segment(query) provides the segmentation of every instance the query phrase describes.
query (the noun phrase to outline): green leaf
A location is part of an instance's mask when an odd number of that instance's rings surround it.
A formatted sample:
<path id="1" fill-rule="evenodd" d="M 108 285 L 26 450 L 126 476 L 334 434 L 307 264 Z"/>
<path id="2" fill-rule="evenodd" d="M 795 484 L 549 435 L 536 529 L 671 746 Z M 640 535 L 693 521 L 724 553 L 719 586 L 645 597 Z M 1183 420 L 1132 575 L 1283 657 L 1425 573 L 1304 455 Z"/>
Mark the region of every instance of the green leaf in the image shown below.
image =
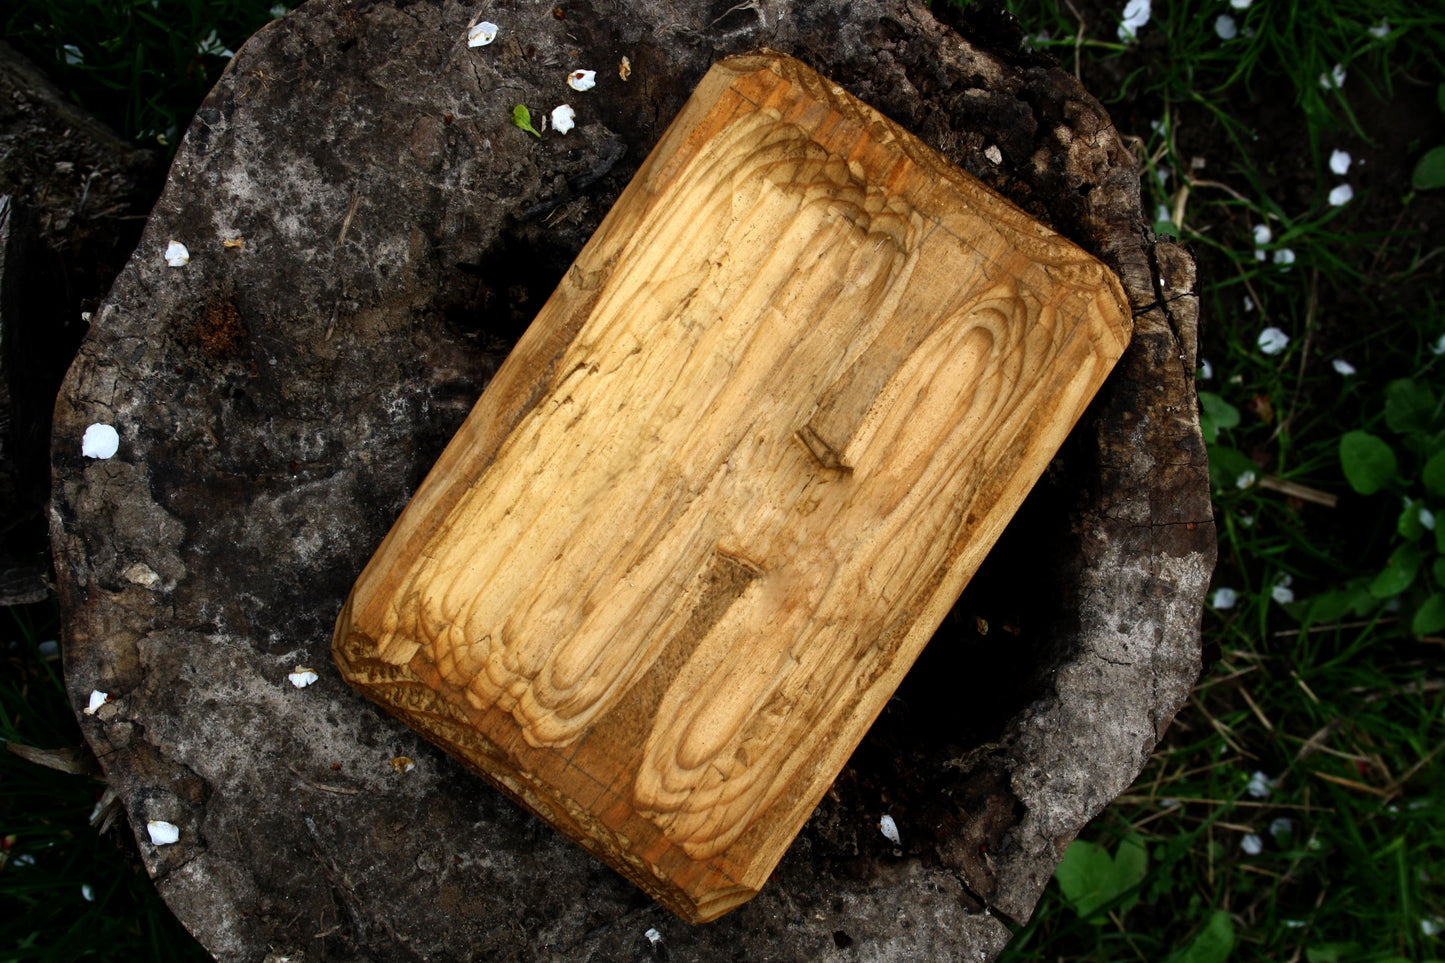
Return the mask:
<path id="1" fill-rule="evenodd" d="M 1214 393 L 1201 391 L 1198 394 L 1201 406 L 1200 424 L 1204 439 L 1209 445 L 1217 442 L 1219 430 L 1233 428 L 1239 425 L 1241 418 L 1239 410 Z"/>
<path id="2" fill-rule="evenodd" d="M 1437 105 L 1441 112 L 1445 114 L 1445 83 L 1437 85 Z"/>
<path id="3" fill-rule="evenodd" d="M 1422 473 L 1422 479 L 1427 490 L 1434 494 L 1445 496 L 1445 449 L 1434 454 L 1427 462 Z"/>
<path id="4" fill-rule="evenodd" d="M 1113 902 L 1141 883 L 1147 873 L 1148 857 L 1142 838 L 1132 835 L 1121 841 L 1113 858 L 1102 846 L 1083 840 L 1075 840 L 1068 848 L 1054 875 L 1064 896 L 1082 919 L 1089 919 L 1103 907 Z M 1100 915 L 1094 922 L 1102 924 L 1104 918 Z"/>
<path id="5" fill-rule="evenodd" d="M 1338 942 L 1325 944 L 1305 949 L 1305 956 L 1307 963 L 1339 963 L 1343 960 L 1358 953 L 1360 948 L 1357 942 Z"/>
<path id="6" fill-rule="evenodd" d="M 1187 948 L 1172 958 L 1172 963 L 1226 963 L 1234 947 L 1235 931 L 1231 915 L 1225 910 L 1215 910 L 1208 922 L 1196 935 Z"/>
<path id="7" fill-rule="evenodd" d="M 1425 509 L 1424 503 L 1416 501 L 1409 501 L 1403 509 L 1397 523 L 1397 531 L 1404 538 L 1410 541 L 1418 541 L 1426 530 L 1422 513 Z"/>
<path id="8" fill-rule="evenodd" d="M 1412 634 L 1418 637 L 1433 635 L 1445 629 L 1445 594 L 1437 593 L 1428 597 L 1416 612 L 1412 621 Z"/>
<path id="9" fill-rule="evenodd" d="M 1370 578 L 1354 579 L 1344 587 L 1320 594 L 1309 600 L 1302 621 L 1306 625 L 1330 625 L 1344 620 L 1347 615 L 1363 617 L 1379 605 L 1379 601 L 1369 591 Z"/>
<path id="10" fill-rule="evenodd" d="M 1428 385 L 1407 378 L 1392 381 L 1385 389 L 1385 419 L 1388 426 L 1396 433 L 1403 435 L 1428 433 L 1436 412 L 1436 400 L 1433 392 Z"/>
<path id="11" fill-rule="evenodd" d="M 519 104 L 513 108 L 512 115 L 512 123 L 516 126 L 523 130 L 531 133 L 540 138 L 541 134 L 532 124 L 530 111 L 525 105 Z"/>
<path id="12" fill-rule="evenodd" d="M 1432 567 L 1432 575 L 1437 586 L 1445 587 L 1445 556 L 1435 558 Z"/>
<path id="13" fill-rule="evenodd" d="M 1386 567 L 1372 582 L 1370 588 L 1371 594 L 1380 599 L 1391 598 L 1405 591 L 1415 581 L 1422 558 L 1421 549 L 1412 543 L 1398 546 L 1391 555 Z"/>
<path id="14" fill-rule="evenodd" d="M 1392 448 L 1378 436 L 1362 431 L 1350 431 L 1341 438 L 1339 449 L 1341 466 L 1348 481 L 1357 492 L 1367 495 L 1375 493 L 1396 477 L 1398 468 L 1398 461 Z"/>
<path id="15" fill-rule="evenodd" d="M 1425 190 L 1434 189 L 1445 186 L 1445 145 L 1428 151 L 1417 163 L 1412 175 L 1412 184 L 1416 190 Z"/>
<path id="16" fill-rule="evenodd" d="M 1216 490 L 1231 490 L 1248 488 L 1258 480 L 1258 465 L 1241 451 L 1226 446 L 1212 445 L 1208 447 L 1209 467 L 1211 486 Z"/>

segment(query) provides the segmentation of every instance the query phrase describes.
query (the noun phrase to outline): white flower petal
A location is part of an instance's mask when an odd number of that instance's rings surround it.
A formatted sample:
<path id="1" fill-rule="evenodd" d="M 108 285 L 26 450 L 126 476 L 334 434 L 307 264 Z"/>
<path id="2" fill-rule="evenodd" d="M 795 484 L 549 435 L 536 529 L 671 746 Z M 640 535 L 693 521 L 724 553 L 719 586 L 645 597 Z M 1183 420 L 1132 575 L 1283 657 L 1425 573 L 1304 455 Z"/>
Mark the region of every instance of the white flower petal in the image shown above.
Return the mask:
<path id="1" fill-rule="evenodd" d="M 1141 28 L 1149 22 L 1151 14 L 1151 0 L 1128 0 L 1122 15 L 1122 21 L 1118 28 L 1118 36 L 1120 40 L 1127 41 L 1134 39 Z"/>
<path id="2" fill-rule="evenodd" d="M 319 680 L 319 675 L 311 668 L 304 666 L 298 666 L 295 670 L 288 674 L 289 681 L 297 688 L 303 688 Z"/>
<path id="3" fill-rule="evenodd" d="M 986 158 L 995 165 L 1001 164 L 1003 160 L 1003 156 L 1000 148 L 996 145 L 991 145 L 983 151 Z"/>
<path id="4" fill-rule="evenodd" d="M 1346 360 L 1337 358 L 1332 361 L 1332 365 L 1335 371 L 1339 374 L 1346 377 L 1352 376 L 1356 374 L 1356 368 Z"/>
<path id="5" fill-rule="evenodd" d="M 881 833 L 891 842 L 896 846 L 901 844 L 901 837 L 895 821 L 890 815 L 885 814 L 881 816 L 878 823 L 878 827 Z"/>
<path id="6" fill-rule="evenodd" d="M 1349 202 L 1353 198 L 1354 194 L 1351 184 L 1345 183 L 1334 187 L 1328 196 L 1329 202 L 1332 206 L 1341 206 Z"/>
<path id="7" fill-rule="evenodd" d="M 1238 27 L 1233 17 L 1227 14 L 1221 14 L 1216 18 L 1214 26 L 1215 32 L 1221 39 L 1226 41 L 1234 39 L 1238 34 Z"/>
<path id="8" fill-rule="evenodd" d="M 82 711 L 86 715 L 93 715 L 105 704 L 109 701 L 108 693 L 98 690 L 93 690 L 90 695 L 87 708 Z"/>
<path id="9" fill-rule="evenodd" d="M 1276 781 L 1261 771 L 1255 771 L 1251 775 L 1246 787 L 1246 793 L 1255 799 L 1262 799 L 1268 797 L 1274 788 Z"/>
<path id="10" fill-rule="evenodd" d="M 1198 376 L 1200 380 L 1211 380 L 1214 374 L 1211 363 L 1204 357 L 1199 360 L 1199 367 Z"/>
<path id="11" fill-rule="evenodd" d="M 659 930 L 655 928 L 649 928 L 644 934 L 645 938 L 649 941 L 650 946 L 657 947 L 663 942 L 663 937 Z"/>
<path id="12" fill-rule="evenodd" d="M 1332 172 L 1342 176 L 1347 173 L 1352 162 L 1351 155 L 1345 151 L 1336 149 L 1331 152 L 1329 162 L 1329 166 Z"/>
<path id="13" fill-rule="evenodd" d="M 1441 335 L 1438 339 L 1429 345 L 1431 352 L 1436 355 L 1445 354 L 1445 335 Z"/>
<path id="14" fill-rule="evenodd" d="M 1338 63 L 1327 73 L 1321 73 L 1319 77 L 1320 86 L 1326 90 L 1343 88 L 1348 73 L 1343 65 Z"/>
<path id="15" fill-rule="evenodd" d="M 1260 350 L 1267 355 L 1274 355 L 1283 351 L 1290 341 L 1289 336 L 1277 327 L 1271 326 L 1266 328 L 1258 335 L 1257 344 Z"/>
<path id="16" fill-rule="evenodd" d="M 1241 490 L 1247 489 L 1253 486 L 1258 480 L 1257 473 L 1253 470 L 1247 469 L 1238 476 L 1236 480 L 1236 487 Z"/>
<path id="17" fill-rule="evenodd" d="M 1267 244 L 1272 240 L 1272 230 L 1265 224 L 1260 224 L 1253 227 L 1253 235 L 1254 243 L 1258 248 Z"/>
<path id="18" fill-rule="evenodd" d="M 1272 836 L 1277 837 L 1293 833 L 1293 825 L 1292 820 L 1287 817 L 1277 817 L 1269 824 L 1269 832 Z"/>
<path id="19" fill-rule="evenodd" d="M 1243 852 L 1249 855 L 1257 855 L 1261 853 L 1263 849 L 1263 843 L 1261 837 L 1253 833 L 1248 833 L 1242 839 L 1240 845 Z"/>
<path id="20" fill-rule="evenodd" d="M 1243 10 L 1248 8 L 1251 4 L 1253 0 L 1230 0 L 1230 6 L 1237 10 Z"/>
<path id="21" fill-rule="evenodd" d="M 1271 598 L 1278 604 L 1282 605 L 1292 603 L 1295 599 L 1295 595 L 1292 589 L 1285 585 L 1281 584 L 1274 587 L 1271 591 Z"/>
<path id="22" fill-rule="evenodd" d="M 495 40 L 499 27 L 494 23 L 487 21 L 483 21 L 471 26 L 468 31 L 468 47 L 479 47 L 489 45 Z"/>
<path id="23" fill-rule="evenodd" d="M 1212 607 L 1221 610 L 1226 610 L 1232 608 L 1236 604 L 1238 597 L 1238 593 L 1233 588 L 1227 587 L 1219 587 L 1212 593 L 1211 602 Z"/>
<path id="24" fill-rule="evenodd" d="M 169 240 L 164 256 L 169 267 L 183 267 L 189 262 L 189 251 L 184 244 L 174 240 Z"/>
<path id="25" fill-rule="evenodd" d="M 1436 518 L 1430 510 L 1422 506 L 1418 510 L 1418 514 L 1419 520 L 1423 528 L 1430 531 L 1434 531 L 1436 526 Z"/>
<path id="26" fill-rule="evenodd" d="M 83 53 L 78 46 L 71 44 L 65 44 L 62 49 L 64 53 L 64 62 L 68 65 L 78 65 L 84 63 L 84 58 Z"/>
<path id="27" fill-rule="evenodd" d="M 101 423 L 96 423 L 87 427 L 82 439 L 82 456 L 102 460 L 111 458 L 118 452 L 119 442 L 119 435 L 115 428 L 109 425 Z"/>
<path id="28" fill-rule="evenodd" d="M 1377 24 L 1367 29 L 1367 33 L 1372 37 L 1376 39 L 1383 39 L 1388 36 L 1392 29 L 1391 25 L 1387 19 L 1383 19 Z"/>
<path id="29" fill-rule="evenodd" d="M 94 894 L 93 889 L 89 883 L 81 885 L 81 894 L 84 900 L 88 902 L 94 902 Z"/>
<path id="30" fill-rule="evenodd" d="M 1288 267 L 1295 262 L 1296 256 L 1292 249 L 1288 248 L 1280 248 L 1273 253 L 1272 260 L 1274 264 L 1283 267 Z"/>
<path id="31" fill-rule="evenodd" d="M 152 820 L 147 822 L 147 830 L 153 845 L 160 846 L 176 843 L 179 838 L 179 830 L 177 826 L 167 821 L 159 820 Z"/>
<path id="32" fill-rule="evenodd" d="M 568 74 L 567 83 L 573 90 L 584 91 L 592 89 L 595 85 L 595 70 L 577 69 Z"/>
<path id="33" fill-rule="evenodd" d="M 552 124 L 554 130 L 561 134 L 565 134 L 575 127 L 575 110 L 567 104 L 561 104 L 551 112 Z"/>

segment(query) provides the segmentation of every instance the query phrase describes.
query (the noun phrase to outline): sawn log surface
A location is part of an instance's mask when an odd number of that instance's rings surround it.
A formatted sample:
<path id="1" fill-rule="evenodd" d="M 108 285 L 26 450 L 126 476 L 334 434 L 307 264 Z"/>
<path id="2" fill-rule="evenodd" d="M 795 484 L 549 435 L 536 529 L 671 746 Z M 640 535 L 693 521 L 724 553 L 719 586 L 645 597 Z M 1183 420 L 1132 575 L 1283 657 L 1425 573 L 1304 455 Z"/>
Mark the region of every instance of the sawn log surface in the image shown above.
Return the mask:
<path id="1" fill-rule="evenodd" d="M 575 261 L 360 577 L 338 622 L 333 650 L 347 680 L 693 922 L 713 919 L 757 893 L 1127 345 L 1132 325 L 1122 286 L 1103 264 L 994 193 L 883 116 L 796 60 L 766 51 L 716 63 Z"/>

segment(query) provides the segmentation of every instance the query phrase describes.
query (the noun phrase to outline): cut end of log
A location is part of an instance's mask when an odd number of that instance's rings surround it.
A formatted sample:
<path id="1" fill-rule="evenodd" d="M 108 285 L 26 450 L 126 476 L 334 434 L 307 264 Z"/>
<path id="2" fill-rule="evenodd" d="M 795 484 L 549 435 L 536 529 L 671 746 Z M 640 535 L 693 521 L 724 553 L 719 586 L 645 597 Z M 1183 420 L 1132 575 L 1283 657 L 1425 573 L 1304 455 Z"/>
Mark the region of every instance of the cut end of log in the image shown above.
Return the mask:
<path id="1" fill-rule="evenodd" d="M 1131 323 L 1118 282 L 1101 264 L 959 171 L 908 133 L 795 60 L 768 52 L 724 60 L 712 69 L 578 258 L 569 278 L 548 301 L 358 581 L 338 621 L 332 649 L 347 681 L 611 865 L 683 918 L 703 923 L 755 895 L 1123 351 Z"/>

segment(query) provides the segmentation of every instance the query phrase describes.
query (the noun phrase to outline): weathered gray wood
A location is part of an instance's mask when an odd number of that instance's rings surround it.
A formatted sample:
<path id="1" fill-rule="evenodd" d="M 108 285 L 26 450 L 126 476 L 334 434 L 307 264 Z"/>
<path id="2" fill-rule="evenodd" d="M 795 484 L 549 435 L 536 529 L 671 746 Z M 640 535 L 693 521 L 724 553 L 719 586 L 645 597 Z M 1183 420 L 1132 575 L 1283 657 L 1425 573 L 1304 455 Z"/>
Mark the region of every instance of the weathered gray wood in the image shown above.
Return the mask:
<path id="1" fill-rule="evenodd" d="M 1064 72 L 983 52 L 905 1 L 574 4 L 480 9 L 440 0 L 396 7 L 313 0 L 243 48 L 195 120 L 136 254 L 101 309 L 59 400 L 54 438 L 54 542 L 64 604 L 70 693 L 80 707 L 97 688 L 112 700 L 82 724 L 126 806 L 146 864 L 179 917 L 222 959 L 305 952 L 311 959 L 640 958 L 654 926 L 678 959 L 830 959 L 853 953 L 880 959 L 991 958 L 1033 906 L 1068 840 L 1135 776 L 1198 672 L 1198 617 L 1214 549 L 1192 385 L 1195 303 L 1189 257 L 1150 235 L 1139 209 L 1137 167 L 1103 111 Z M 326 657 L 331 627 L 348 588 L 515 338 L 713 59 L 764 44 L 799 56 L 1114 267 L 1136 311 L 1132 346 L 961 602 L 757 899 L 714 925 L 683 926 L 581 850 L 517 809 L 345 687 Z M 578 110 L 578 129 L 537 139 L 509 122 L 517 102 L 541 113 L 566 100 Z M 80 437 L 96 421 L 120 431 L 120 453 L 104 462 L 81 457 Z M 496 44 L 469 49 L 466 26 L 482 16 L 502 26 Z M 144 828 L 154 818 L 178 825 L 180 842 L 156 848 Z M 580 94 L 563 83 L 573 68 L 597 69 L 598 86 Z M 904 834 L 898 854 L 875 826 L 887 810 Z M 191 250 L 185 268 L 167 267 L 162 254 L 173 238 Z M 294 689 L 286 674 L 305 664 L 321 676 L 313 687 Z"/>

